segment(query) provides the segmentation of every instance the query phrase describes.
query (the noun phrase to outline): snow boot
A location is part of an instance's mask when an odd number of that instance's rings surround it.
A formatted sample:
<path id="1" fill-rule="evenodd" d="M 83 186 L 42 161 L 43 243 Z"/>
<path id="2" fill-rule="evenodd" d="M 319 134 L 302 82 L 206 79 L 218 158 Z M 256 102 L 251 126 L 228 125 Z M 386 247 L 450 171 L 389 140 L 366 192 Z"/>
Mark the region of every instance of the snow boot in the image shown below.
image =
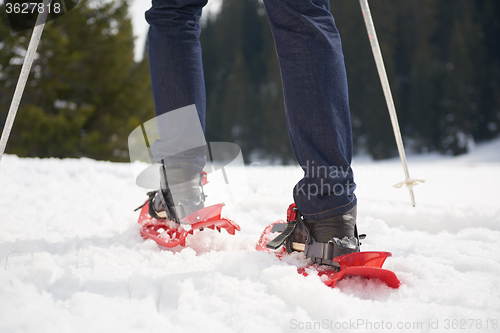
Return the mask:
<path id="1" fill-rule="evenodd" d="M 326 265 L 336 266 L 339 265 L 331 260 L 336 257 L 360 251 L 360 244 L 359 239 L 364 238 L 364 235 L 358 236 L 356 225 L 356 220 L 357 206 L 342 214 L 327 218 L 316 220 L 308 219 L 304 219 L 294 204 L 289 207 L 287 214 L 287 224 L 285 229 L 281 234 L 266 245 L 269 248 L 276 249 L 283 244 L 287 252 L 300 251 L 314 263 Z"/>
<path id="2" fill-rule="evenodd" d="M 163 163 L 160 167 L 161 188 L 156 191 L 149 192 L 149 215 L 154 218 L 159 219 L 168 219 L 178 223 L 186 216 L 204 207 L 205 196 L 202 185 L 203 185 L 202 178 L 206 175 L 195 171 L 181 168 L 166 168 Z"/>

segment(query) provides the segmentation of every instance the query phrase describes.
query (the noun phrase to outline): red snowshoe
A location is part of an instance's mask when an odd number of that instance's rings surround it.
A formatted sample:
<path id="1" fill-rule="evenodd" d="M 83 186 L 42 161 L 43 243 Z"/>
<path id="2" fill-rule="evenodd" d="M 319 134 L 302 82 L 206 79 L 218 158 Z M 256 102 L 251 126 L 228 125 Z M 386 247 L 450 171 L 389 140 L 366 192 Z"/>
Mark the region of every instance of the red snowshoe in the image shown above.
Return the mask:
<path id="1" fill-rule="evenodd" d="M 152 239 L 158 244 L 162 246 L 171 248 L 179 245 L 184 247 L 187 236 L 193 234 L 195 230 L 202 230 L 205 228 L 221 230 L 225 229 L 229 234 L 234 235 L 236 230 L 240 231 L 240 226 L 231 220 L 221 217 L 221 210 L 224 205 L 223 203 L 203 208 L 183 218 L 179 223 L 166 219 L 158 219 L 152 218 L 149 214 L 149 201 L 142 207 L 138 222 L 141 226 L 140 232 L 142 237 L 146 239 Z"/>
<path id="2" fill-rule="evenodd" d="M 332 242 L 332 244 L 318 243 L 313 240 L 309 240 L 309 244 L 299 244 L 290 242 L 291 236 L 295 229 L 305 229 L 299 213 L 298 215 L 294 203 L 289 208 L 287 214 L 287 222 L 282 220 L 272 223 L 266 227 L 262 234 L 256 247 L 257 250 L 275 254 L 280 259 L 293 251 L 302 251 L 306 254 L 317 251 L 318 247 L 324 255 L 325 260 L 322 262 L 328 262 L 328 265 L 310 264 L 304 267 L 299 267 L 298 272 L 306 276 L 313 271 L 317 273 L 325 284 L 333 288 L 339 280 L 352 276 L 360 276 L 367 279 L 378 279 L 382 281 L 391 288 L 398 288 L 401 283 L 395 274 L 391 271 L 381 268 L 386 258 L 392 255 L 390 252 L 359 252 L 359 242 L 364 236 L 356 237 L 355 244 L 349 243 L 343 248 L 342 240 L 334 240 L 339 243 Z M 326 251 L 336 246 L 336 248 L 333 253 L 339 253 L 342 255 L 328 255 Z M 344 251 L 349 247 L 350 251 Z"/>
<path id="3" fill-rule="evenodd" d="M 225 229 L 229 234 L 234 235 L 236 230 L 240 231 L 240 226 L 228 219 L 221 217 L 221 210 L 224 204 L 222 203 L 207 207 L 203 207 L 203 203 L 205 196 L 201 187 L 207 184 L 207 176 L 205 172 L 200 173 L 200 182 L 198 185 L 196 178 L 191 181 L 194 185 L 190 186 L 189 181 L 185 182 L 186 186 L 181 190 L 196 198 L 199 197 L 200 201 L 190 206 L 187 211 L 192 213 L 188 214 L 178 215 L 167 179 L 166 172 L 163 164 L 161 170 L 162 189 L 159 191 L 148 192 L 149 198 L 139 209 L 141 209 L 138 222 L 141 226 L 140 232 L 142 237 L 146 239 L 152 239 L 159 245 L 170 248 L 178 246 L 185 246 L 187 236 L 193 234 L 195 230 L 202 230 L 205 228 L 221 230 Z M 160 217 L 154 207 L 150 207 L 154 202 L 155 199 L 159 199 L 161 204 L 165 205 L 163 212 L 163 216 Z M 175 169 L 179 179 L 183 175 L 184 171 L 180 169 Z M 181 211 L 186 212 L 184 205 Z"/>

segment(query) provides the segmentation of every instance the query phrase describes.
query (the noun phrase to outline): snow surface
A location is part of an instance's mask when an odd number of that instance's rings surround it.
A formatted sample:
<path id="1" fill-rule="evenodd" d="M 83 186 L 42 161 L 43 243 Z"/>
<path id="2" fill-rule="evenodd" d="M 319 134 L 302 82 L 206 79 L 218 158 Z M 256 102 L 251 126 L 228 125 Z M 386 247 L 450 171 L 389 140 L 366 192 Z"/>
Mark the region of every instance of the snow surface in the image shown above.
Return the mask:
<path id="1" fill-rule="evenodd" d="M 407 190 L 391 187 L 404 178 L 400 162 L 396 159 L 376 163 L 368 159 L 356 159 L 353 165 L 358 186 L 359 209 L 358 225 L 360 232 L 368 234 L 361 250 L 385 250 L 394 253 L 383 266 L 394 271 L 403 283 L 396 291 L 376 281 L 345 280 L 334 289 L 325 286 L 315 274 L 305 277 L 296 273 L 296 266 L 306 263 L 298 254 L 282 262 L 271 255 L 253 250 L 265 225 L 283 217 L 291 198 L 291 189 L 302 173 L 297 167 L 253 165 L 238 171 L 246 173 L 250 188 L 246 200 L 241 204 L 224 207 L 224 214 L 241 225 L 242 230 L 234 236 L 207 230 L 188 238 L 191 247 L 172 251 L 161 249 L 152 241 L 145 241 L 139 236 L 138 213 L 132 210 L 145 200 L 145 191 L 135 185 L 130 165 L 81 159 L 28 159 L 5 155 L 0 166 L 0 332 L 259 332 L 339 331 L 368 332 L 389 330 L 396 332 L 436 332 L 471 331 L 498 332 L 500 316 L 500 257 L 500 140 L 476 147 L 471 154 L 455 158 L 432 155 L 410 157 L 409 162 L 411 176 L 427 180 L 415 188 L 417 208 L 411 207 Z M 210 200 L 216 200 L 217 186 L 209 184 L 206 188 Z"/>

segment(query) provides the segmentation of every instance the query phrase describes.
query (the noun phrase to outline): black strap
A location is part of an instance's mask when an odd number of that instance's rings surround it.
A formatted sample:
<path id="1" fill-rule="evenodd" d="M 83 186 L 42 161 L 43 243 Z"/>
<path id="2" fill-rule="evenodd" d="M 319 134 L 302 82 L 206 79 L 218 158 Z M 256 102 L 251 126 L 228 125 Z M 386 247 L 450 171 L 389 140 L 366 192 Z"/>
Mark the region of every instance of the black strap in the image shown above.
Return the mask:
<path id="1" fill-rule="evenodd" d="M 149 202 L 151 207 L 151 202 L 154 197 L 158 191 L 151 191 L 147 193 L 148 197 L 148 200 L 147 200 L 141 205 L 135 209 L 134 208 L 134 212 L 142 208 Z M 150 215 L 152 216 L 151 213 Z"/>
<path id="2" fill-rule="evenodd" d="M 165 209 L 168 219 L 177 222 L 175 223 L 180 223 L 176 212 L 175 207 L 174 201 L 168 184 L 166 169 L 165 165 L 164 160 L 162 160 L 161 171 L 161 190 L 159 193 L 164 201 L 166 205 L 166 209 Z"/>
<path id="3" fill-rule="evenodd" d="M 288 221 L 287 225 L 284 231 L 279 235 L 272 240 L 267 243 L 265 247 L 273 249 L 275 250 L 282 246 L 286 239 L 291 236 L 295 229 L 297 225 L 295 221 Z"/>
<path id="4" fill-rule="evenodd" d="M 293 208 L 296 213 L 294 221 L 287 221 L 287 225 L 285 229 L 282 233 L 272 240 L 266 244 L 266 247 L 276 250 L 286 242 L 292 235 L 296 230 L 301 234 L 306 244 L 310 242 L 311 238 L 309 231 L 305 225 L 302 219 L 300 212 L 295 208 Z"/>
<path id="5" fill-rule="evenodd" d="M 358 235 L 357 228 L 355 225 L 355 233 L 354 237 L 341 239 L 337 237 L 332 237 L 327 243 L 317 242 L 311 237 L 310 233 L 302 219 L 300 212 L 296 210 L 295 221 L 287 221 L 286 227 L 282 233 L 266 244 L 266 247 L 276 250 L 292 237 L 293 233 L 298 231 L 301 235 L 305 244 L 304 255 L 309 258 L 315 263 L 333 266 L 339 268 L 339 264 L 331 259 L 339 256 L 360 251 L 360 244 L 359 239 L 363 239 L 366 235 Z M 282 231 L 273 227 L 272 233 Z"/>
<path id="6" fill-rule="evenodd" d="M 319 264 L 323 264 L 335 266 L 339 265 L 331 259 L 343 255 L 361 251 L 360 250 L 359 245 L 359 241 L 357 237 L 346 238 L 342 239 L 336 237 L 332 237 L 327 243 L 316 242 L 314 239 L 308 244 L 305 245 L 304 255 L 309 258 L 314 262 Z"/>

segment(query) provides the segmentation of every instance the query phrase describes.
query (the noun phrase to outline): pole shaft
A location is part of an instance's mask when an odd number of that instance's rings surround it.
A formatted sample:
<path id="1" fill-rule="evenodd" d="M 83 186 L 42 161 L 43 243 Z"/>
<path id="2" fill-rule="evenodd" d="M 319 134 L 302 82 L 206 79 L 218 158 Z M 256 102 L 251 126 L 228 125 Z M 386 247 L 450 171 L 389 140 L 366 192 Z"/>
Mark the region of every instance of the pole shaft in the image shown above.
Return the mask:
<path id="1" fill-rule="evenodd" d="M 32 65 L 41 37 L 44 26 L 48 15 L 47 11 L 44 10 L 44 12 L 39 14 L 33 31 L 19 77 L 14 94 L 0 140 L 0 162 L 4 153 L 7 143 L 20 103 Z M 43 0 L 44 8 L 48 8 L 51 0 Z"/>
<path id="2" fill-rule="evenodd" d="M 400 158 L 402 162 L 406 180 L 410 179 L 407 163 L 402 137 L 399 125 L 395 107 L 383 59 L 375 29 L 368 2 L 368 0 L 360 0 L 360 3 L 367 31 L 379 75 L 387 104 L 393 129 Z M 409 188 L 412 205 L 415 206 L 415 202 L 413 190 Z"/>

